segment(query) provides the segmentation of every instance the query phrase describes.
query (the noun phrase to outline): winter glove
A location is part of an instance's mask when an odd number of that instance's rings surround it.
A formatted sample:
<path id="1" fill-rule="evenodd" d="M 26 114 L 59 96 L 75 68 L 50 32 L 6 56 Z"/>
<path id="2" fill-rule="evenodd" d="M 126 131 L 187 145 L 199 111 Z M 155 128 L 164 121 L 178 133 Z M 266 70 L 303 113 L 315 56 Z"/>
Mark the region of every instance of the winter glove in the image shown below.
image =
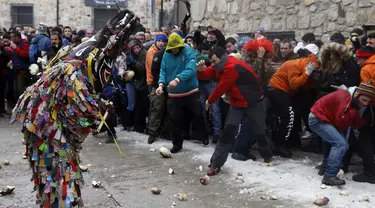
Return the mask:
<path id="1" fill-rule="evenodd" d="M 197 65 L 197 71 L 200 72 L 204 71 L 205 67 L 206 69 L 206 64 L 204 60 L 199 61 L 196 65 Z"/>
<path id="2" fill-rule="evenodd" d="M 309 75 L 315 70 L 316 66 L 317 65 L 313 62 L 310 62 L 306 65 L 305 72 L 308 76 Z"/>
<path id="3" fill-rule="evenodd" d="M 342 84 L 343 85 L 338 86 L 334 85 L 330 85 L 331 87 L 336 89 L 339 90 L 345 90 L 348 88 L 346 86 Z"/>
<path id="4" fill-rule="evenodd" d="M 136 61 L 130 54 L 128 55 L 127 56 L 127 61 L 130 63 L 134 64 Z"/>

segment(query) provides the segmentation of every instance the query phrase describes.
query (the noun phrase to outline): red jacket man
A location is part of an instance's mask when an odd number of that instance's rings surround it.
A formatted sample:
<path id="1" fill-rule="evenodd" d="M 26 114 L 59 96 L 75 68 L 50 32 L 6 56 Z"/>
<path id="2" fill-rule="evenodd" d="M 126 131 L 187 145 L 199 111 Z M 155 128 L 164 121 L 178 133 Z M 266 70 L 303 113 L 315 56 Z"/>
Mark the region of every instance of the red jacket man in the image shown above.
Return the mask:
<path id="1" fill-rule="evenodd" d="M 315 104 L 311 109 L 311 112 L 320 120 L 324 122 L 332 125 L 336 127 L 341 133 L 350 127 L 355 129 L 359 129 L 361 127 L 366 123 L 361 119 L 358 113 L 358 109 L 353 108 L 352 103 L 352 95 L 350 91 L 356 88 L 350 88 L 346 90 L 339 90 L 329 94 L 318 100 Z"/>
<path id="2" fill-rule="evenodd" d="M 211 158 L 210 170 L 206 173 L 210 176 L 216 175 L 220 170 L 226 161 L 234 139 L 238 131 L 238 127 L 244 119 L 248 119 L 254 137 L 257 141 L 259 146 L 259 151 L 265 162 L 271 162 L 272 150 L 270 142 L 265 132 L 266 128 L 265 123 L 265 114 L 262 100 L 263 94 L 260 83 L 254 70 L 244 62 L 226 54 L 226 50 L 220 46 L 216 46 L 212 51 L 210 55 L 212 66 L 205 68 L 205 61 L 198 62 L 198 71 L 197 75 L 200 80 L 217 78 L 218 84 L 206 102 L 206 110 L 208 110 L 209 106 L 221 97 L 222 95 L 227 94 L 231 105 L 230 113 L 225 124 L 224 129 L 218 140 L 215 150 Z"/>
<path id="3" fill-rule="evenodd" d="M 216 68 L 221 67 L 221 69 L 216 69 L 212 66 L 206 68 L 202 71 L 197 73 L 198 79 L 203 80 L 210 80 L 216 78 L 219 82 L 217 86 L 208 99 L 208 104 L 211 104 L 218 100 L 223 94 L 227 94 L 229 98 L 230 103 L 233 108 L 237 108 L 246 107 L 255 103 L 262 99 L 263 93 L 260 83 L 254 70 L 249 65 L 242 61 L 232 56 L 226 56 L 225 62 L 219 63 L 215 63 L 223 66 L 216 66 Z"/>
<path id="4" fill-rule="evenodd" d="M 318 100 L 312 108 L 309 117 L 309 125 L 312 130 L 331 146 L 330 153 L 326 159 L 326 164 L 324 164 L 324 175 L 322 183 L 327 185 L 338 186 L 346 184 L 345 180 L 340 179 L 336 176 L 341 166 L 342 160 L 348 148 L 347 138 L 347 132 L 348 128 L 358 129 L 364 126 L 365 122 L 361 117 L 359 112 L 368 107 L 371 102 L 375 97 L 375 88 L 369 83 L 363 83 L 358 87 L 352 87 L 345 90 L 339 90 L 325 96 Z"/>

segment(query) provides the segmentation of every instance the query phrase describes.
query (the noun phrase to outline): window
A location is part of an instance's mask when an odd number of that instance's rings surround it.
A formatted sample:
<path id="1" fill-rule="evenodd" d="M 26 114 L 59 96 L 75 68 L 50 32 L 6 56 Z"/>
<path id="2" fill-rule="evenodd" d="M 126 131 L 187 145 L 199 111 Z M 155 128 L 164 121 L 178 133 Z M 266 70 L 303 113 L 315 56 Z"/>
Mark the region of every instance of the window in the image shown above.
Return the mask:
<path id="1" fill-rule="evenodd" d="M 109 20 L 115 16 L 118 12 L 118 10 L 116 9 L 109 9 L 95 8 L 94 11 L 94 29 L 97 31 L 103 28 Z"/>
<path id="2" fill-rule="evenodd" d="M 12 26 L 19 24 L 23 26 L 33 27 L 34 26 L 33 7 L 34 6 L 11 6 L 11 10 Z"/>

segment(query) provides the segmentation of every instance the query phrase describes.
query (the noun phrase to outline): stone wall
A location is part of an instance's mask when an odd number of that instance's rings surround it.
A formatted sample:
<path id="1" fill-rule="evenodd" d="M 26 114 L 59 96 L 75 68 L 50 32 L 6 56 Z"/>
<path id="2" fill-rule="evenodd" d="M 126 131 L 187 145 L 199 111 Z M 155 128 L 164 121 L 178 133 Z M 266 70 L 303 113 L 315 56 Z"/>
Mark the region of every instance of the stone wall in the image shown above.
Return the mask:
<path id="1" fill-rule="evenodd" d="M 223 29 L 225 33 L 229 34 L 237 32 L 253 32 L 259 26 L 265 27 L 266 31 L 295 31 L 297 39 L 307 32 L 314 32 L 316 36 L 321 37 L 324 42 L 333 33 L 339 31 L 348 37 L 348 32 L 354 28 L 367 24 L 375 24 L 375 0 L 191 0 L 192 8 L 193 27 L 200 25 L 213 25 L 218 28 Z"/>
<path id="2" fill-rule="evenodd" d="M 56 0 L 0 0 L 0 27 L 8 28 L 11 27 L 11 5 L 33 5 L 34 9 L 34 26 L 37 26 L 41 21 L 51 26 L 56 26 L 56 11 L 57 5 Z M 80 29 L 92 27 L 94 22 L 93 7 L 88 7 L 84 5 L 84 0 L 60 0 L 59 8 L 59 23 L 63 25 L 68 25 L 73 28 Z M 157 26 L 159 21 L 158 16 L 151 14 L 151 7 L 150 0 L 128 0 L 128 9 L 136 13 L 136 15 L 140 17 L 142 23 L 147 27 L 152 27 L 152 23 Z M 166 17 L 171 16 L 174 6 L 174 1 L 164 0 L 164 9 L 166 13 Z M 160 0 L 157 0 L 156 8 L 160 7 Z M 152 21 L 154 17 L 156 21 Z"/>

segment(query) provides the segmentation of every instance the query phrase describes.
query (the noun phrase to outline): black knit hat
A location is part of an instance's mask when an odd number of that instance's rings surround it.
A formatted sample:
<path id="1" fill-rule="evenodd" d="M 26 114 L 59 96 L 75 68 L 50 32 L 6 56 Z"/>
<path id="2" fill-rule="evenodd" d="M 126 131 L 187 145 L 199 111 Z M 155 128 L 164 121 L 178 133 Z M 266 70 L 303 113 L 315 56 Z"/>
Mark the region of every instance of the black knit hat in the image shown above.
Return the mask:
<path id="1" fill-rule="evenodd" d="M 345 41 L 346 41 L 344 36 L 340 33 L 338 32 L 339 33 L 335 33 L 330 37 L 330 41 L 333 42 L 345 45 Z"/>
<path id="2" fill-rule="evenodd" d="M 312 33 L 306 33 L 302 38 L 302 40 L 306 43 L 308 43 L 312 42 L 316 40 L 315 35 Z"/>

